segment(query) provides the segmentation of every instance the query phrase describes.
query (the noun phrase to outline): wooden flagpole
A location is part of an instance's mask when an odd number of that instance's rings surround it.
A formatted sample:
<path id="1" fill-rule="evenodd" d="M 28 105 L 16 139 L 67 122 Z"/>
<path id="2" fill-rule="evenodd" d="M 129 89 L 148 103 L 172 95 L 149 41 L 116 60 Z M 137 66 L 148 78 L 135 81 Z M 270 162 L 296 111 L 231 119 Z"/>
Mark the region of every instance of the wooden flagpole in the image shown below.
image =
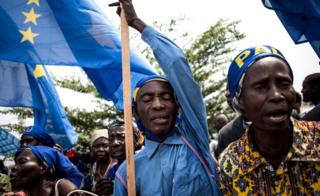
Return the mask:
<path id="1" fill-rule="evenodd" d="M 130 70 L 130 60 L 129 37 L 129 28 L 125 17 L 125 13 L 123 10 L 121 13 L 121 32 L 122 54 L 122 68 L 123 86 L 124 108 L 125 135 L 126 155 L 126 160 L 127 182 L 127 186 L 128 196 L 136 196 L 135 183 L 135 175 L 134 154 L 133 139 L 132 116 L 131 93 Z M 120 5 L 122 10 L 122 2 Z"/>

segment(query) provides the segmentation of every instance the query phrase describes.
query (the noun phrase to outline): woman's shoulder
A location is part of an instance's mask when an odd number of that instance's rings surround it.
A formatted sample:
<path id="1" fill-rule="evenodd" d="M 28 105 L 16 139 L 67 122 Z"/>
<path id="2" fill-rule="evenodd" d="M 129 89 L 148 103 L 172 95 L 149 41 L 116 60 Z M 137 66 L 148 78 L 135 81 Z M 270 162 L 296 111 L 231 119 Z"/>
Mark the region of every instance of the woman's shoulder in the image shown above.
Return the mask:
<path id="1" fill-rule="evenodd" d="M 78 187 L 72 183 L 72 182 L 67 179 L 60 179 L 55 182 L 55 196 L 66 196 L 72 191 L 78 189 Z"/>

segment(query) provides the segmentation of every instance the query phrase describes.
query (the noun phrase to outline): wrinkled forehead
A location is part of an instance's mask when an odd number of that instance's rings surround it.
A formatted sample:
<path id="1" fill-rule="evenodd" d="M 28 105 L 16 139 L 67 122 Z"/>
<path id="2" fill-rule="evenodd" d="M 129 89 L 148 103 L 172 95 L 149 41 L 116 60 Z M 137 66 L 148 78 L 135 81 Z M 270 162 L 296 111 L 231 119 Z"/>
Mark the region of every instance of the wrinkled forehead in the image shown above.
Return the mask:
<path id="1" fill-rule="evenodd" d="M 251 79 L 255 79 L 257 80 L 261 78 L 259 77 L 265 76 L 263 77 L 268 77 L 273 74 L 274 75 L 288 76 L 289 77 L 293 80 L 293 75 L 292 77 L 291 69 L 288 65 L 283 59 L 276 57 L 272 56 L 268 56 L 260 59 L 254 62 L 251 66 L 247 68 L 246 72 L 244 75 L 244 79 L 250 78 Z"/>
<path id="2" fill-rule="evenodd" d="M 117 124 L 119 125 L 111 126 L 109 129 L 109 135 L 112 135 L 113 134 L 125 132 L 124 125 L 125 124 Z"/>

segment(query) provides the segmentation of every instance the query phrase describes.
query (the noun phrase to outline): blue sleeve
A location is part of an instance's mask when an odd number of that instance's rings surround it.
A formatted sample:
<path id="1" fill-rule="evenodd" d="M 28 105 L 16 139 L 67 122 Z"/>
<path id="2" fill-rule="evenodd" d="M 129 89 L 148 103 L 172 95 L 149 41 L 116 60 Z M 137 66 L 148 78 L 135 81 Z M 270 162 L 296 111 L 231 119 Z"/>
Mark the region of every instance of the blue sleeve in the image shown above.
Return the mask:
<path id="1" fill-rule="evenodd" d="M 188 62 L 181 49 L 173 42 L 150 27 L 146 27 L 142 34 L 142 39 L 151 47 L 158 62 L 173 88 L 181 108 L 181 120 L 185 125 L 186 129 L 180 130 L 188 140 L 195 144 L 199 145 L 202 150 L 207 149 L 209 152 L 209 135 L 208 131 L 205 106 L 199 85 L 194 79 L 192 72 L 188 64 Z"/>
<path id="2" fill-rule="evenodd" d="M 151 48 L 159 65 L 160 65 L 173 88 L 180 106 L 181 119 L 178 125 L 178 129 L 195 148 L 199 154 L 206 162 L 213 172 L 213 178 L 210 178 L 212 183 L 213 192 L 216 196 L 221 194 L 218 187 L 219 180 L 216 167 L 209 149 L 209 135 L 207 121 L 206 110 L 200 87 L 194 78 L 188 62 L 181 49 L 176 44 L 152 28 L 147 26 L 142 33 L 142 38 Z"/>
<path id="3" fill-rule="evenodd" d="M 125 172 L 126 165 L 124 164 L 122 164 L 119 168 L 116 173 L 117 173 L 116 177 L 115 176 L 114 186 L 113 195 L 116 196 L 126 196 L 128 195 L 127 188 L 128 187 L 124 186 L 123 182 L 121 182 L 121 181 L 117 176 L 118 175 L 122 176 L 122 179 L 125 180 L 126 180 L 126 170 Z"/>
<path id="4" fill-rule="evenodd" d="M 83 177 L 83 175 L 72 163 L 69 159 L 62 154 L 63 153 L 58 152 L 58 156 L 59 156 L 58 162 L 57 175 L 60 177 L 65 178 L 69 180 L 73 183 L 78 187 L 80 187 Z"/>

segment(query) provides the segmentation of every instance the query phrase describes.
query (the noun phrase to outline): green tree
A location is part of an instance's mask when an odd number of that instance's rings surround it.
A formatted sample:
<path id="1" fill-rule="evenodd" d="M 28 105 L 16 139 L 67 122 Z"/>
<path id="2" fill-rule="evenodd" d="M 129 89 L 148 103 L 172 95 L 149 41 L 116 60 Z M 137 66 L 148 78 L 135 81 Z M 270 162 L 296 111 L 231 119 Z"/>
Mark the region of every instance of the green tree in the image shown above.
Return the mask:
<path id="1" fill-rule="evenodd" d="M 219 21 L 202 34 L 192 43 L 190 47 L 185 49 L 186 55 L 192 67 L 195 78 L 199 83 L 202 89 L 203 96 L 206 102 L 209 130 L 213 131 L 212 124 L 212 118 L 219 113 L 224 113 L 231 118 L 234 114 L 227 104 L 225 95 L 226 91 L 226 66 L 231 62 L 231 55 L 235 50 L 233 43 L 244 38 L 246 36 L 237 30 L 237 26 L 240 21 L 230 22 L 223 20 L 219 20 Z"/>

